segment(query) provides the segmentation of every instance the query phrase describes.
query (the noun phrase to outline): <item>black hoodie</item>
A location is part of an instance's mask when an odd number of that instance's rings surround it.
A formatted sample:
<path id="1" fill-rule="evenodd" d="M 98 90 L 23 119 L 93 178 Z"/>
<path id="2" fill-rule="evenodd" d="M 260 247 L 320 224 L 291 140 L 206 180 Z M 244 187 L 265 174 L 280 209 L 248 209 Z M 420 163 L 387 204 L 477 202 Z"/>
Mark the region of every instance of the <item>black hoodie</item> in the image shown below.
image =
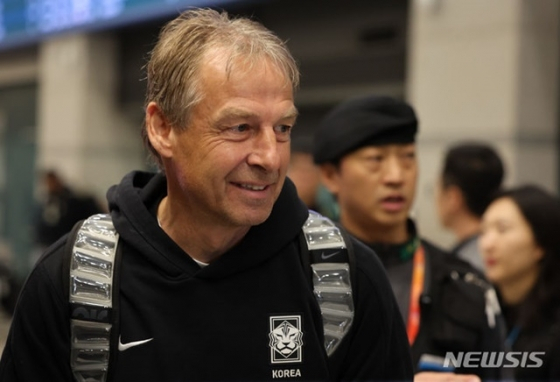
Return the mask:
<path id="1" fill-rule="evenodd" d="M 404 326 L 382 266 L 370 250 L 355 241 L 356 263 L 355 318 L 350 333 L 331 357 L 327 358 L 323 345 L 323 325 L 319 308 L 300 258 L 298 236 L 309 212 L 297 196 L 294 186 L 288 179 L 269 217 L 263 224 L 252 227 L 239 244 L 206 267 L 201 268 L 159 228 L 155 215 L 157 206 L 166 193 L 166 181 L 163 175 L 134 172 L 126 176 L 121 183 L 108 191 L 108 198 L 113 222 L 120 236 L 122 259 L 120 273 L 119 324 L 120 344 L 130 344 L 137 341 L 149 340 L 119 352 L 111 365 L 114 381 L 273 380 L 412 380 L 412 368 Z M 63 291 L 62 257 L 66 238 L 62 238 L 43 255 L 28 279 L 18 302 L 7 344 L 0 363 L 0 381 L 71 381 L 69 338 L 69 310 L 67 293 Z M 294 351 L 282 358 L 272 347 L 270 333 L 285 321 L 300 340 L 286 344 Z"/>

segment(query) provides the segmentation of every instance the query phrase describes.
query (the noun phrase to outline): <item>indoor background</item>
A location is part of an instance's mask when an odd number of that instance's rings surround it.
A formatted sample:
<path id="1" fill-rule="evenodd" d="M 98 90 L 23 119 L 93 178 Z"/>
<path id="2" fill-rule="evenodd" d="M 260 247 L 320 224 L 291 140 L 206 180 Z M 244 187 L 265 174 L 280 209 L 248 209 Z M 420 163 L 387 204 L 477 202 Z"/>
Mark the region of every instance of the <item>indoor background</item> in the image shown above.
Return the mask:
<path id="1" fill-rule="evenodd" d="M 22 280 L 30 269 L 33 250 L 31 220 L 40 190 L 38 175 L 42 169 L 56 168 L 70 184 L 104 199 L 105 190 L 130 170 L 150 168 L 139 135 L 143 116 L 144 78 L 142 67 L 162 25 L 188 6 L 217 6 L 232 13 L 252 16 L 286 40 L 302 71 L 302 85 L 295 102 L 301 114 L 294 135 L 311 135 L 321 116 L 335 104 L 348 97 L 372 92 L 407 99 L 416 109 L 420 123 L 419 146 L 420 175 L 414 212 L 421 234 L 444 247 L 451 245 L 451 237 L 439 224 L 435 209 L 435 185 L 444 150 L 453 143 L 474 139 L 490 142 L 498 148 L 507 166 L 506 184 L 533 182 L 557 193 L 558 171 L 560 4 L 557 0 L 257 0 L 253 1 L 109 0 L 0 0 L 0 257 Z"/>

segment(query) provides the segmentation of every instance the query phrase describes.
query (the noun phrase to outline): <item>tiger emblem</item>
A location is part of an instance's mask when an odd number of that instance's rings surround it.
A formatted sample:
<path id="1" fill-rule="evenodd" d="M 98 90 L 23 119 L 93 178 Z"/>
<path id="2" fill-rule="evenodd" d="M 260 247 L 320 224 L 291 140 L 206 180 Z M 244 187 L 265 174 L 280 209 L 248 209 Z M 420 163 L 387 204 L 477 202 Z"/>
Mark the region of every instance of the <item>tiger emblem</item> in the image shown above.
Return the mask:
<path id="1" fill-rule="evenodd" d="M 280 355 L 285 361 L 283 362 L 300 361 L 300 356 L 299 351 L 303 344 L 302 337 L 303 339 L 303 334 L 299 328 L 293 325 L 295 324 L 299 327 L 299 317 L 294 317 L 298 319 L 292 323 L 286 319 L 282 320 L 279 324 L 274 326 L 272 330 L 269 334 L 270 341 L 269 345 L 273 351 L 273 358 L 278 358 L 274 355 Z M 275 359 L 278 363 L 281 360 Z"/>

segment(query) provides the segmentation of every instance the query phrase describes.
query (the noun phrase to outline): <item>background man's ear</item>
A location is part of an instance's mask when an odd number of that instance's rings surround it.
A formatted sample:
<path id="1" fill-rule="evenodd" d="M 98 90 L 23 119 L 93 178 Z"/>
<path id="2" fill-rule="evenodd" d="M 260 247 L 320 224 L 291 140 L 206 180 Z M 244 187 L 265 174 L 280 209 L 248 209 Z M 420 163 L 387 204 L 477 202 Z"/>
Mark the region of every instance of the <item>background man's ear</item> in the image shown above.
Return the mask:
<path id="1" fill-rule="evenodd" d="M 446 193 L 447 191 L 447 197 L 449 198 L 449 202 L 451 205 L 452 209 L 456 211 L 458 209 L 462 208 L 467 205 L 466 204 L 463 193 L 459 187 L 455 185 L 449 185 L 445 191 Z"/>
<path id="2" fill-rule="evenodd" d="M 146 131 L 151 144 L 158 152 L 162 158 L 168 158 L 172 157 L 172 128 L 171 126 L 163 114 L 159 106 L 154 102 L 150 102 L 147 107 L 145 120 L 146 126 Z"/>

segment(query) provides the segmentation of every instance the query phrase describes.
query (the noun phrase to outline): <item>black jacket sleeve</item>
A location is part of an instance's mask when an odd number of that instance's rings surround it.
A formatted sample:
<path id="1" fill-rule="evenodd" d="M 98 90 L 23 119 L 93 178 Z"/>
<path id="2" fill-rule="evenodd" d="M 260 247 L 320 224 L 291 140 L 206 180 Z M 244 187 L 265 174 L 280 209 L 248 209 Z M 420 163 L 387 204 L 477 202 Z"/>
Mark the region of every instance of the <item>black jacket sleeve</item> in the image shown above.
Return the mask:
<path id="1" fill-rule="evenodd" d="M 355 316 L 351 333 L 332 356 L 331 361 L 336 380 L 349 381 L 381 380 L 386 381 L 413 381 L 413 371 L 409 346 L 405 328 L 392 290 L 382 264 L 372 250 L 355 240 L 354 244 L 356 266 L 353 275 L 356 279 L 355 302 Z"/>
<path id="2" fill-rule="evenodd" d="M 62 290 L 62 274 L 61 259 L 64 246 L 60 240 L 42 257 L 28 278 L 20 294 L 11 325 L 7 341 L 0 362 L 0 380 L 5 382 L 64 381 L 73 381 L 70 365 L 69 340 L 70 336 L 68 306 Z"/>
<path id="3" fill-rule="evenodd" d="M 462 260 L 452 256 L 427 242 L 422 241 L 426 250 L 429 269 L 429 287 L 423 291 L 424 299 L 430 302 L 421 302 L 421 328 L 413 347 L 413 361 L 419 371 L 432 371 L 419 363 L 422 356 L 431 355 L 444 359 L 448 352 L 455 354 L 462 352 L 504 352 L 504 333 L 503 318 L 499 310 L 499 305 L 492 288 L 481 273 Z M 502 376 L 501 368 L 474 368 L 458 366 L 453 370 L 458 374 L 476 374 L 483 380 L 500 380 Z"/>

